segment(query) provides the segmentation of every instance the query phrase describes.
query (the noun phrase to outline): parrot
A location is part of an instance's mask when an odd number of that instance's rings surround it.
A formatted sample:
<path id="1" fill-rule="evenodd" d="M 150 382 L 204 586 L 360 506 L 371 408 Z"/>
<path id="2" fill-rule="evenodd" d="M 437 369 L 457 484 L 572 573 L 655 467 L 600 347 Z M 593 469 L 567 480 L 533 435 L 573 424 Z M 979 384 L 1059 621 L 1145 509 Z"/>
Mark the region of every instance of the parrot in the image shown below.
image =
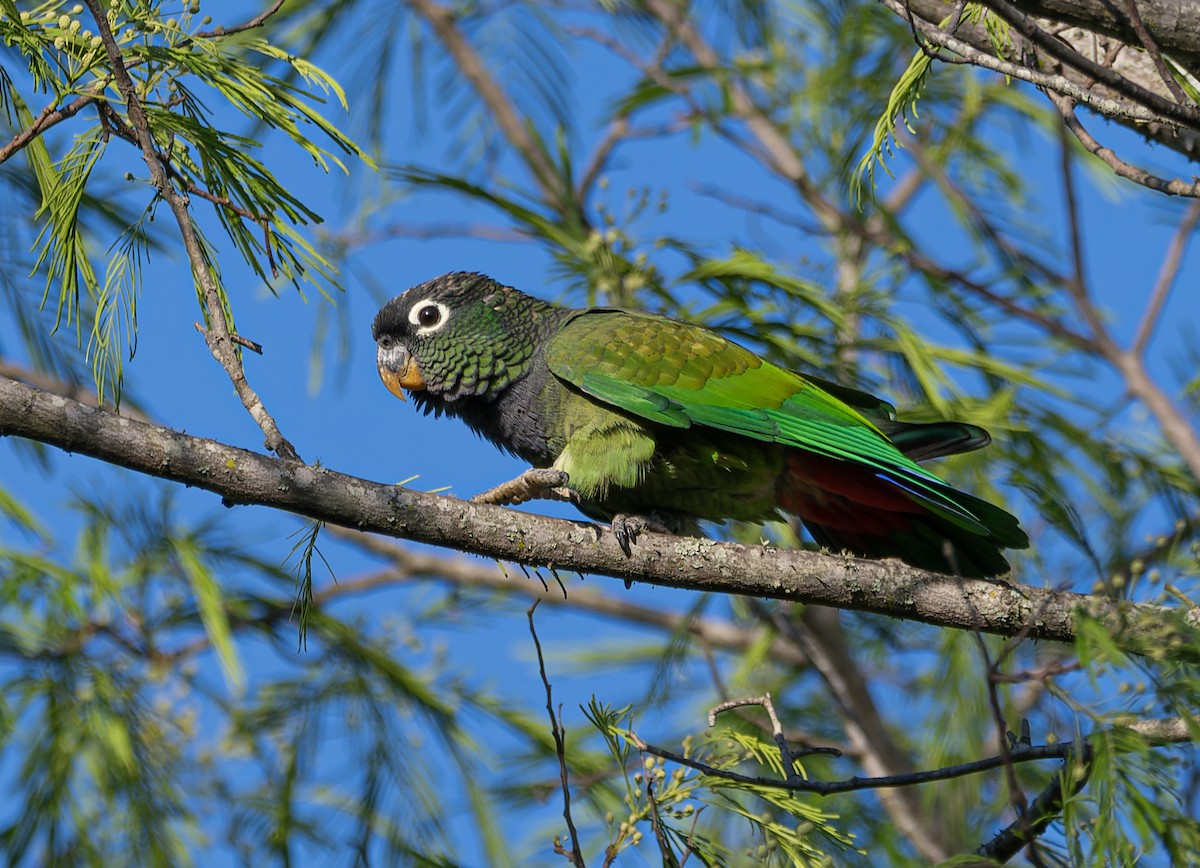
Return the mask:
<path id="1" fill-rule="evenodd" d="M 702 534 L 701 522 L 799 520 L 820 547 L 864 558 L 897 558 L 915 568 L 970 578 L 996 577 L 1010 571 L 1003 549 L 1026 549 L 1030 541 L 1015 517 L 999 507 L 950 486 L 917 462 L 981 448 L 992 439 L 983 428 L 959 422 L 910 423 L 897 420 L 894 406 L 864 392 L 779 366 L 708 328 L 660 315 L 615 307 L 570 308 L 546 302 L 478 273 L 452 272 L 412 287 L 381 306 L 372 325 L 379 374 L 388 391 L 425 412 L 462 419 L 476 434 L 531 465 L 526 474 L 475 499 L 504 504 L 545 497 L 569 500 L 588 518 L 609 523 L 626 555 L 642 530 Z"/>

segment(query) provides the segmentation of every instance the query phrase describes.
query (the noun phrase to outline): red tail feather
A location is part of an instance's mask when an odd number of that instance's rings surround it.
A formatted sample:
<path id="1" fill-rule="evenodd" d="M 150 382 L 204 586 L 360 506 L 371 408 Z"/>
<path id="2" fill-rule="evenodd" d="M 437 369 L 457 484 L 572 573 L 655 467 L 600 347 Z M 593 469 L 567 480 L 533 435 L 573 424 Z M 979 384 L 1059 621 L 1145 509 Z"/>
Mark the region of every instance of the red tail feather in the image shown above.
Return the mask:
<path id="1" fill-rule="evenodd" d="M 884 535 L 911 527 L 911 516 L 924 514 L 926 510 L 894 485 L 877 477 L 873 471 L 844 462 L 806 453 L 794 452 L 788 456 L 787 471 L 779 489 L 779 504 L 789 513 L 823 526 L 868 535 Z"/>

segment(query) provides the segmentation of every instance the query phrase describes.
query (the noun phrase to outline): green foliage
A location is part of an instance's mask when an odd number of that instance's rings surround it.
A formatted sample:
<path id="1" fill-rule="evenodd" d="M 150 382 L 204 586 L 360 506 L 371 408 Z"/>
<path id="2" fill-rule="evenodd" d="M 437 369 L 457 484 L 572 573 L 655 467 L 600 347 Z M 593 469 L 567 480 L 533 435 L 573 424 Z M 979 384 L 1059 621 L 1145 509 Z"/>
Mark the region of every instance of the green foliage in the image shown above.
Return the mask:
<path id="1" fill-rule="evenodd" d="M 340 85 L 319 67 L 249 34 L 226 38 L 201 31 L 188 3 L 181 18 L 165 18 L 163 3 L 112 6 L 106 15 L 149 122 L 149 132 L 171 183 L 184 195 L 212 202 L 217 223 L 255 275 L 269 284 L 285 279 L 299 289 L 307 282 L 323 293 L 338 286 L 335 267 L 298 228 L 322 219 L 289 191 L 253 153 L 261 144 L 228 128 L 228 116 L 218 125 L 204 95 L 262 126 L 282 133 L 322 170 L 348 171 L 338 154 L 348 154 L 372 167 L 373 161 L 317 109 L 331 94 L 344 112 L 349 108 Z M 99 110 L 99 116 L 78 128 L 64 156 L 53 158 L 43 137 L 23 149 L 41 191 L 39 253 L 33 267 L 46 275 L 45 301 L 56 306 L 55 325 L 71 324 L 82 341 L 82 298 L 89 298 L 93 327 L 87 348 L 98 395 L 120 401 L 124 358 L 136 351 L 135 325 L 145 233 L 140 220 L 121 231 L 102 270 L 95 265 L 105 244 L 80 217 L 91 178 L 115 138 L 140 149 L 112 76 L 100 37 L 81 23 L 80 11 L 63 3 L 45 3 L 33 12 L 20 12 L 11 4 L 0 19 L 0 38 L 23 58 L 32 92 L 53 90 L 57 99 L 89 98 Z M 4 105 L 21 126 L 30 126 L 35 118 L 10 71 L 5 68 Z M 152 178 L 143 216 L 152 215 L 158 198 Z M 269 71 L 275 65 L 296 77 L 303 87 Z M 225 315 L 233 322 L 228 296 L 218 280 Z"/>
<path id="2" fill-rule="evenodd" d="M 617 826 L 610 822 L 609 852 L 616 854 L 644 839 L 657 840 L 665 864 L 679 864 L 690 855 L 708 865 L 736 865 L 752 859 L 757 864 L 802 866 L 824 864 L 828 847 L 840 850 L 849 847 L 853 838 L 831 823 L 838 818 L 816 806 L 812 796 L 798 796 L 775 787 L 752 785 L 700 772 L 680 764 L 669 770 L 665 759 L 648 754 L 635 755 L 629 735 L 631 724 L 628 708 L 615 710 L 592 700 L 584 714 L 601 733 L 616 764 L 624 770 L 626 819 Z M 773 742 L 743 730 L 721 728 L 706 734 L 698 744 L 691 735 L 682 740 L 683 756 L 717 770 L 778 780 L 783 772 L 779 751 Z M 720 826 L 741 819 L 753 830 L 749 848 L 738 852 L 721 843 L 726 836 Z M 715 809 L 705 813 L 704 804 Z"/>

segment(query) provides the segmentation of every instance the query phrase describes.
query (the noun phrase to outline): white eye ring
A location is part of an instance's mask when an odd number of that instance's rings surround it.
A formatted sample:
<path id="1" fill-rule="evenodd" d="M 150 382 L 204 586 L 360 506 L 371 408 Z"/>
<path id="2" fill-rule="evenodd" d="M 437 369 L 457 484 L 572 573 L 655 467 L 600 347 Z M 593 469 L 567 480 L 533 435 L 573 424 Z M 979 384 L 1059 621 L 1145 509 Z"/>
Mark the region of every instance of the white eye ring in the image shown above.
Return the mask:
<path id="1" fill-rule="evenodd" d="M 412 306 L 409 315 L 409 323 L 417 327 L 417 335 L 425 335 L 433 333 L 441 329 L 448 321 L 450 314 L 448 306 L 442 303 L 428 299 L 423 299 Z"/>

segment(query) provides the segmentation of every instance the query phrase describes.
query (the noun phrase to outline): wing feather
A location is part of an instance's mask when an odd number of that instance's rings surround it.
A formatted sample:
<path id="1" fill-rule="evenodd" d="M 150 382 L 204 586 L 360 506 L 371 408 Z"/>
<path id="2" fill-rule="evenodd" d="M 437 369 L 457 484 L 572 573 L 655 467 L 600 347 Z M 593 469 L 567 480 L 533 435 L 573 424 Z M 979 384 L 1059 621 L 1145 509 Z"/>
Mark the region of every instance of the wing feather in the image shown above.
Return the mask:
<path id="1" fill-rule="evenodd" d="M 945 519 L 973 533 L 989 535 L 989 528 L 970 510 L 957 501 L 958 492 L 904 455 L 868 417 L 804 376 L 771 364 L 745 348 L 701 327 L 653 315 L 615 309 L 591 309 L 570 318 L 548 344 L 546 358 L 552 374 L 598 400 L 651 421 L 677 428 L 699 425 L 871 467 L 883 478 Z M 856 405 L 892 409 L 884 402 L 868 405 L 865 394 L 843 388 L 842 396 L 856 396 Z"/>

